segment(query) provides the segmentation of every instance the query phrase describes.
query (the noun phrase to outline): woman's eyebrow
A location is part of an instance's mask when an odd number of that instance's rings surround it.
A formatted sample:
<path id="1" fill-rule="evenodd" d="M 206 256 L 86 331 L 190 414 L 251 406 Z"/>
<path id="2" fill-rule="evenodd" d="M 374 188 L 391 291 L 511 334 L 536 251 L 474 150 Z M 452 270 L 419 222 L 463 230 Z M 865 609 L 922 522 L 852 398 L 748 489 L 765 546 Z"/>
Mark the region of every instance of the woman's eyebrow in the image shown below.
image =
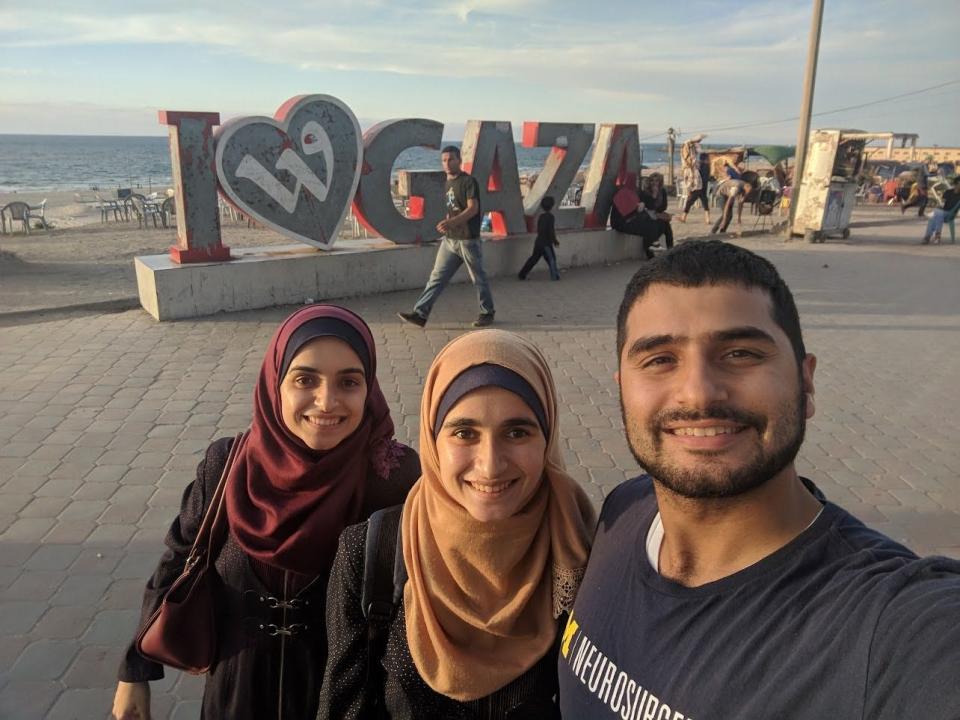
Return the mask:
<path id="1" fill-rule="evenodd" d="M 458 417 L 445 421 L 443 427 L 453 429 L 471 427 L 478 427 L 482 425 L 480 421 L 472 418 Z M 539 424 L 535 420 L 525 417 L 517 417 L 504 420 L 500 425 L 502 427 L 526 427 L 539 428 Z"/>
<path id="2" fill-rule="evenodd" d="M 452 418 L 444 422 L 443 428 L 454 429 L 460 428 L 475 427 L 480 425 L 479 421 L 469 418 Z"/>
<path id="3" fill-rule="evenodd" d="M 297 365 L 289 368 L 287 372 L 289 373 L 294 371 L 311 373 L 316 374 L 322 374 L 321 370 L 309 366 L 301 365 Z M 338 375 L 355 374 L 365 375 L 363 368 L 346 368 L 337 372 Z"/>
<path id="4" fill-rule="evenodd" d="M 504 426 L 518 426 L 539 428 L 538 422 L 532 419 L 525 417 L 517 417 L 506 420 L 501 424 Z"/>

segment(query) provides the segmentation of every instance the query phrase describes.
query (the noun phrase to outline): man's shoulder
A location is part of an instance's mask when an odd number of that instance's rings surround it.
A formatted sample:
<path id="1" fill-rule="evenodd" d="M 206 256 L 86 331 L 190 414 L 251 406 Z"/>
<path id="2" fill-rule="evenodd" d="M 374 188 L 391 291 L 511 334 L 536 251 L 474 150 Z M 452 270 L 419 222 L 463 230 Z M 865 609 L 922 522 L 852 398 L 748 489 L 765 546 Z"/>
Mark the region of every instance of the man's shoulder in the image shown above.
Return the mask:
<path id="1" fill-rule="evenodd" d="M 456 177 L 448 179 L 448 183 L 453 183 L 469 185 L 476 185 L 479 183 L 473 175 L 462 170 Z"/>
<path id="2" fill-rule="evenodd" d="M 866 553 L 879 560 L 893 559 L 897 558 L 906 561 L 918 560 L 917 555 L 901 544 L 881 532 L 870 527 L 839 505 L 827 502 L 827 508 L 831 509 L 833 516 L 831 527 L 832 533 L 835 539 L 843 544 L 850 553 Z"/>
<path id="3" fill-rule="evenodd" d="M 617 525 L 625 515 L 628 515 L 627 521 L 631 523 L 637 521 L 638 513 L 654 515 L 657 507 L 655 494 L 652 480 L 649 475 L 644 474 L 625 481 L 612 490 L 609 495 L 605 498 L 601 512 L 599 522 L 602 528 L 607 531 Z"/>

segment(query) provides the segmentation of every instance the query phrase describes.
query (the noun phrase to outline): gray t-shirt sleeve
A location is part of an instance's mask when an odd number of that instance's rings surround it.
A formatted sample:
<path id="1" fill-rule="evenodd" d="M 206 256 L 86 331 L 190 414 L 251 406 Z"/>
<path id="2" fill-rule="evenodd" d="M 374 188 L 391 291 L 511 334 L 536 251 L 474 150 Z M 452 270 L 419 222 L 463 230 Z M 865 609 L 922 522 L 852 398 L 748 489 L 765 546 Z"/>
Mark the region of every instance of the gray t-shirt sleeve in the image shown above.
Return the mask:
<path id="1" fill-rule="evenodd" d="M 917 561 L 914 572 L 898 593 L 893 597 L 879 616 L 870 653 L 863 719 L 890 720 L 914 717 L 929 720 L 957 720 L 960 716 L 960 577 L 956 574 L 956 561 L 933 557 Z"/>

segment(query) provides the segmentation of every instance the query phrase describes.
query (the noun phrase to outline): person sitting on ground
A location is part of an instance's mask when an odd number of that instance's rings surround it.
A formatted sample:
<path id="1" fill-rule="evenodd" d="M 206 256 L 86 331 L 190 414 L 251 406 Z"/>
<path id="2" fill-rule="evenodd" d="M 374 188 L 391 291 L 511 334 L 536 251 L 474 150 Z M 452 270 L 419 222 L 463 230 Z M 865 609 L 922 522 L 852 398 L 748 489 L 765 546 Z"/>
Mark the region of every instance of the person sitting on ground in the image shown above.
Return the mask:
<path id="1" fill-rule="evenodd" d="M 929 183 L 925 166 L 920 166 L 916 171 L 916 180 L 912 185 L 907 200 L 901 207 L 901 214 L 904 214 L 907 209 L 913 207 L 918 207 L 918 217 L 924 217 L 928 199 Z"/>
<path id="2" fill-rule="evenodd" d="M 672 248 L 674 243 L 673 233 L 671 223 L 672 215 L 666 212 L 668 205 L 668 199 L 664 184 L 663 174 L 654 171 L 649 177 L 646 191 L 639 193 L 640 201 L 644 204 L 646 212 L 658 223 L 660 233 L 665 239 L 666 249 Z"/>
<path id="3" fill-rule="evenodd" d="M 462 334 L 439 352 L 426 377 L 420 415 L 422 474 L 404 504 L 366 523 L 347 528 L 341 537 L 326 599 L 330 652 L 320 696 L 318 720 L 485 718 L 489 720 L 554 720 L 560 716 L 557 707 L 557 663 L 562 617 L 572 607 L 587 560 L 595 519 L 590 499 L 565 469 L 558 425 L 558 400 L 549 365 L 533 343 L 501 329 Z M 366 608 L 377 609 L 376 627 Z M 382 580 L 385 592 L 364 592 L 379 587 Z"/>
<path id="4" fill-rule="evenodd" d="M 537 220 L 537 232 L 532 253 L 519 272 L 518 279 L 524 280 L 535 265 L 542 258 L 546 261 L 552 280 L 560 280 L 560 275 L 555 254 L 554 247 L 559 245 L 555 230 L 555 218 L 551 211 L 555 203 L 553 196 L 544 196 L 540 204 L 542 211 Z"/>
<path id="5" fill-rule="evenodd" d="M 726 232 L 733 216 L 734 206 L 736 206 L 737 214 L 737 225 L 742 226 L 742 211 L 745 197 L 751 192 L 752 186 L 744 180 L 728 178 L 719 183 L 716 189 L 717 195 L 726 198 L 722 214 L 712 227 L 711 233 Z"/>
<path id="6" fill-rule="evenodd" d="M 659 222 L 648 214 L 637 190 L 637 176 L 629 172 L 624 182 L 614 195 L 611 208 L 611 227 L 618 232 L 637 236 L 641 238 L 646 259 L 652 258 L 654 254 L 650 248 L 663 232 Z"/>
<path id="7" fill-rule="evenodd" d="M 937 243 L 941 243 L 941 236 L 942 228 L 948 216 L 956 217 L 960 203 L 960 175 L 953 177 L 952 188 L 944 193 L 943 200 L 943 207 L 934 210 L 928 222 L 922 244 L 929 244 L 932 238 Z"/>

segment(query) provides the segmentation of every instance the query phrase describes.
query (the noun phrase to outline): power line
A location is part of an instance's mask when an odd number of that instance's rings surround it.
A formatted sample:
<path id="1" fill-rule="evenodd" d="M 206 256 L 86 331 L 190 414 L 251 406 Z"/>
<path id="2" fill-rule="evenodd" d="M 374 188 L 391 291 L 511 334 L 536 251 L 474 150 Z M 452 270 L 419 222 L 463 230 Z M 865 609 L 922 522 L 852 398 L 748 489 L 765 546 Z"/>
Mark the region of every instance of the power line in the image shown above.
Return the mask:
<path id="1" fill-rule="evenodd" d="M 953 80 L 928 87 L 905 93 L 859 104 L 830 110 L 813 113 L 814 116 L 820 116 L 855 110 L 920 94 L 944 87 L 959 84 L 960 80 Z M 791 122 L 799 120 L 798 116 L 783 119 L 709 128 L 697 131 L 702 133 L 750 128 Z"/>

